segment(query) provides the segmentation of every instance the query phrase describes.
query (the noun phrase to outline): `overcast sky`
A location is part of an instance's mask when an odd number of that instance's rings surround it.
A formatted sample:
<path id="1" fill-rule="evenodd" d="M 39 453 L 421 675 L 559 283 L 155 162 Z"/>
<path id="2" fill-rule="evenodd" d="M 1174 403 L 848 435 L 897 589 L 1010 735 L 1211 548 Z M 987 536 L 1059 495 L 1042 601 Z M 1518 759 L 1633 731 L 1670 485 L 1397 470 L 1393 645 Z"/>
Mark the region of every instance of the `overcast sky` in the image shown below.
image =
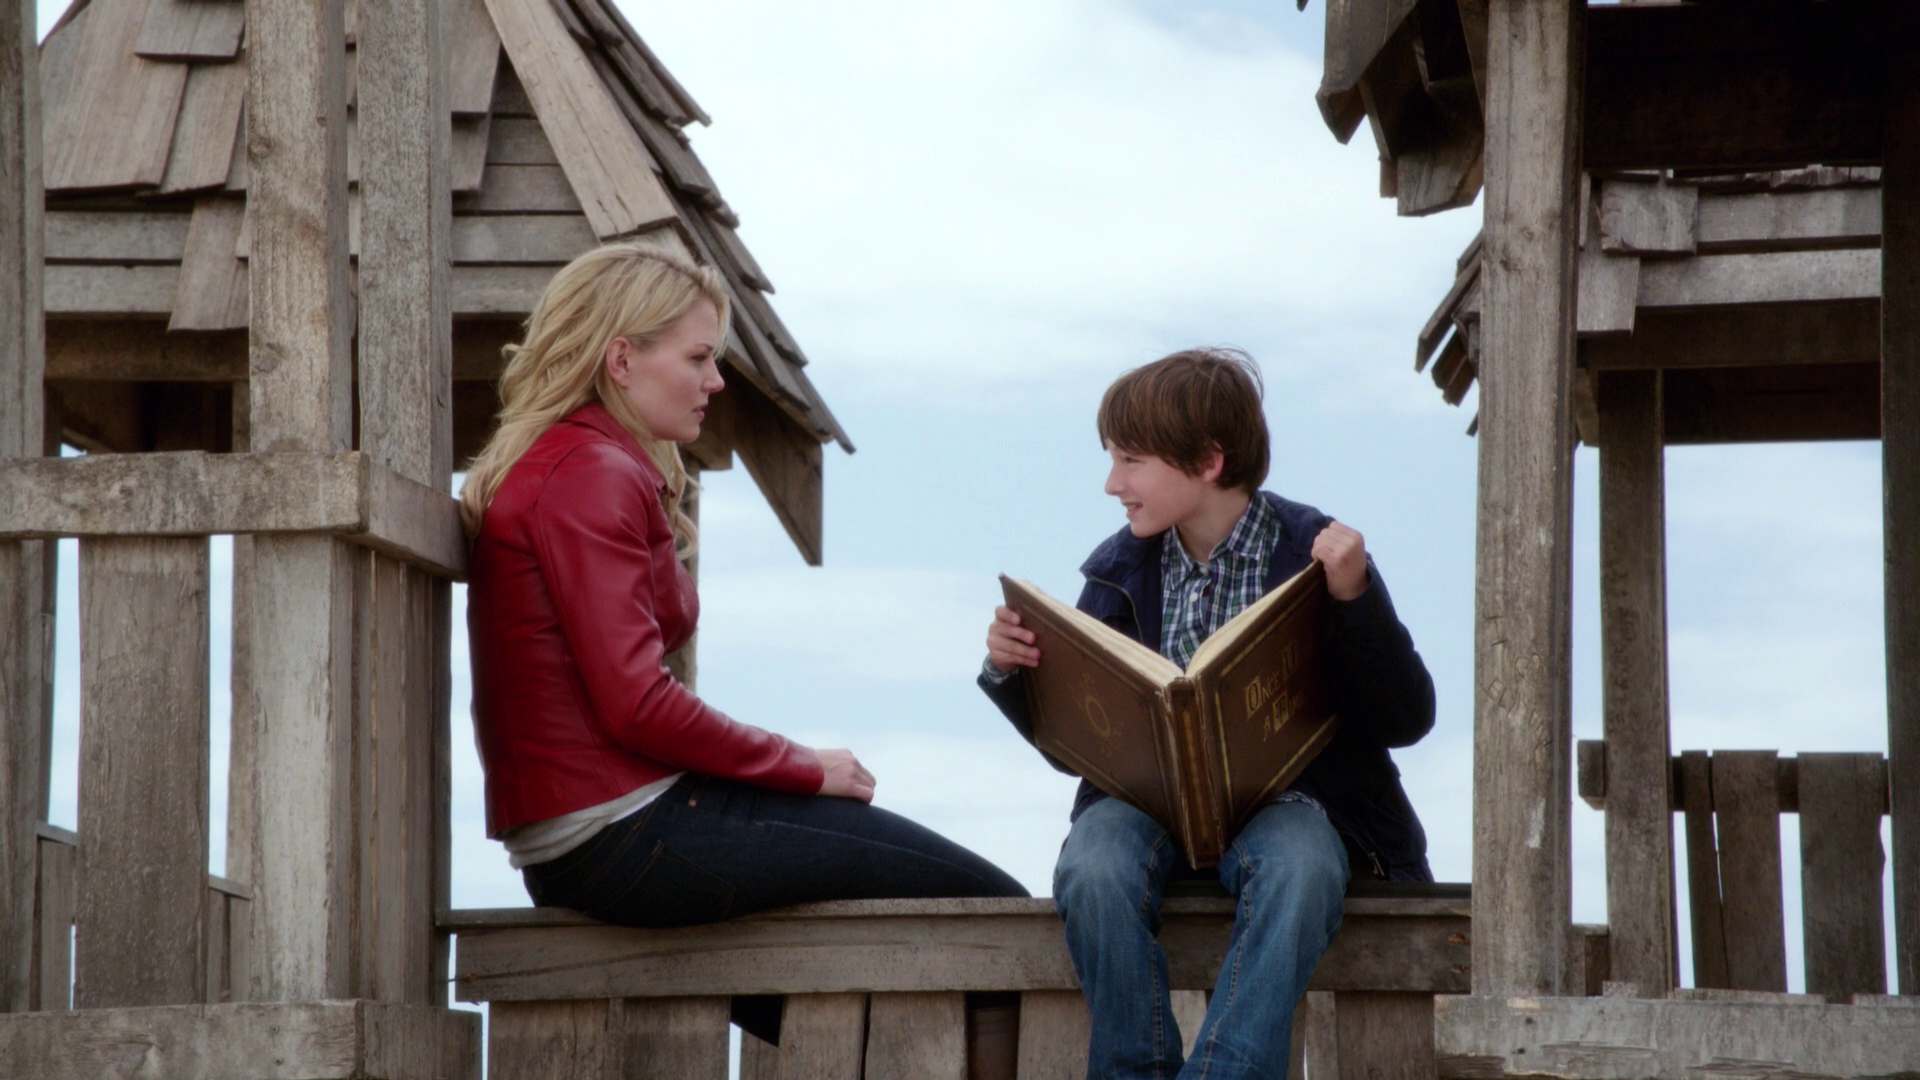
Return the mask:
<path id="1" fill-rule="evenodd" d="M 1452 279 L 1455 258 L 1477 229 L 1479 207 L 1421 220 L 1399 220 L 1377 191 L 1376 154 L 1365 131 L 1343 148 L 1315 110 L 1323 11 L 1276 0 L 983 0 L 970 4 L 624 0 L 629 20 L 714 118 L 693 144 L 744 221 L 742 235 L 779 288 L 774 303 L 813 360 L 808 370 L 860 449 L 826 458 L 826 566 L 806 568 L 742 470 L 709 475 L 703 509 L 700 693 L 732 715 L 817 745 L 851 745 L 879 776 L 878 802 L 964 841 L 1046 895 L 1074 783 L 1050 771 L 972 685 L 1002 570 L 1076 596 L 1078 563 L 1123 517 L 1101 490 L 1106 464 L 1092 425 L 1099 392 L 1121 371 L 1188 344 L 1238 344 L 1264 365 L 1275 452 L 1270 488 L 1322 508 L 1363 532 L 1440 690 L 1435 734 L 1396 757 L 1429 833 L 1437 876 L 1465 881 L 1470 871 L 1474 441 L 1464 434 L 1475 404 L 1451 408 L 1412 366 L 1414 335 Z M 1675 449 L 1667 455 L 1674 748 L 1885 750 L 1877 444 Z M 465 640 L 455 635 L 455 905 L 526 904 L 501 848 L 483 838 L 480 774 L 469 741 Z M 1593 451 L 1577 455 L 1574 727 L 1581 737 L 1599 736 Z M 55 821 L 72 825 L 77 634 L 63 619 Z M 1576 803 L 1576 921 L 1605 921 L 1600 815 Z M 1799 987 L 1796 818 L 1783 817 L 1792 982 Z M 215 746 L 225 746 L 225 666 L 216 660 Z M 225 597 L 216 592 L 216 655 L 226 639 Z M 224 814 L 224 775 L 215 771 L 215 821 Z M 71 550 L 62 610 L 74 611 Z"/>

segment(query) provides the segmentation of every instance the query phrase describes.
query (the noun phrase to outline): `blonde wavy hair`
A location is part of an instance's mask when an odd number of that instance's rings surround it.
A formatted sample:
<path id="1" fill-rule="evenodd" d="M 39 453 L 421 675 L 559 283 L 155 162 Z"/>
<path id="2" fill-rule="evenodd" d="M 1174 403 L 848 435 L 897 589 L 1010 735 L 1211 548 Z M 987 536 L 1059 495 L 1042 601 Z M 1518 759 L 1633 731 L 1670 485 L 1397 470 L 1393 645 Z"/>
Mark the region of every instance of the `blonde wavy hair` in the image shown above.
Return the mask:
<path id="1" fill-rule="evenodd" d="M 610 243 L 580 256 L 556 273 L 527 321 L 524 342 L 505 349 L 508 360 L 499 384 L 501 407 L 493 435 L 469 465 L 461 494 L 461 516 L 468 537 L 477 536 L 488 505 L 511 469 L 541 435 L 580 406 L 597 399 L 640 444 L 668 480 L 664 506 L 673 526 L 679 556 L 687 559 L 697 548 L 697 528 L 681 508 L 690 479 L 675 442 L 657 438 L 647 430 L 602 361 L 609 343 L 620 337 L 645 350 L 675 322 L 703 299 L 715 306 L 724 342 L 731 310 L 720 275 L 679 255 L 632 242 Z"/>

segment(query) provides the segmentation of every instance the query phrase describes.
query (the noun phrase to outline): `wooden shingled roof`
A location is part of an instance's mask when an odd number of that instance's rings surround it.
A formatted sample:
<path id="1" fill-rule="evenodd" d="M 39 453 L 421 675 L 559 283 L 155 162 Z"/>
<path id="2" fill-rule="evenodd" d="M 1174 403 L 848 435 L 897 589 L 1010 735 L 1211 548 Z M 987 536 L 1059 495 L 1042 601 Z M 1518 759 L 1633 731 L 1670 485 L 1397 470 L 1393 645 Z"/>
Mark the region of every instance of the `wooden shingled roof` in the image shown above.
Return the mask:
<path id="1" fill-rule="evenodd" d="M 693 150 L 683 128 L 709 119 L 608 0 L 442 0 L 450 108 L 456 457 L 476 451 L 493 409 L 500 354 L 556 269 L 600 241 L 635 237 L 683 252 L 722 271 L 736 313 L 727 352 L 730 388 L 692 456 L 711 468 L 726 467 L 736 449 L 809 561 L 819 560 L 820 444 L 852 445 L 806 373 L 807 357 L 768 302 L 773 286 L 735 231 L 740 221 Z M 88 389 L 103 382 L 202 383 L 245 380 L 248 309 L 245 128 L 246 34 L 243 0 L 76 0 L 42 45 L 49 387 L 67 390 L 64 410 L 79 441 L 111 449 L 163 449 L 149 418 L 145 437 L 115 436 L 114 408 Z M 359 180 L 354 122 L 356 2 L 347 0 L 348 181 Z M 117 357 L 101 356 L 101 321 L 114 320 Z M 358 254 L 358 189 L 350 199 L 350 235 Z"/>

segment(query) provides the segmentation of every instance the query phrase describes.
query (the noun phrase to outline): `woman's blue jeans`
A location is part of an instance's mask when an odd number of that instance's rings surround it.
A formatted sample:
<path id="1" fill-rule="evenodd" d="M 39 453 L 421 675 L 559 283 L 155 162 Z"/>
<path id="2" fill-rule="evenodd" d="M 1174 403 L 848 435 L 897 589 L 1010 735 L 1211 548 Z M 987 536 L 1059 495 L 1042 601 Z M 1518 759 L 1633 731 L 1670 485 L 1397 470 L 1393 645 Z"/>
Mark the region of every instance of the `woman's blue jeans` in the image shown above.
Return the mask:
<path id="1" fill-rule="evenodd" d="M 1293 1011 L 1317 963 L 1339 928 L 1349 870 L 1345 848 L 1320 806 L 1303 796 L 1289 795 L 1261 810 L 1233 841 L 1217 866 L 1219 878 L 1236 902 L 1235 925 L 1191 1060 L 1183 1061 L 1182 1042 L 1170 1006 L 1167 956 L 1157 940 L 1164 886 L 1180 855 L 1168 832 L 1141 811 L 1117 799 L 1104 799 L 1088 807 L 1074 824 L 1055 868 L 1054 890 L 1073 961 L 1092 1015 L 1088 1076 L 1094 1080 L 1287 1078 Z"/>
<path id="2" fill-rule="evenodd" d="M 537 905 L 570 907 L 604 922 L 637 927 L 667 927 L 706 923 L 790 904 L 837 899 L 1028 896 L 1020 883 L 980 856 L 899 815 L 851 799 L 790 795 L 729 780 L 688 774 L 643 809 L 606 827 L 579 848 L 522 871 L 529 894 Z"/>

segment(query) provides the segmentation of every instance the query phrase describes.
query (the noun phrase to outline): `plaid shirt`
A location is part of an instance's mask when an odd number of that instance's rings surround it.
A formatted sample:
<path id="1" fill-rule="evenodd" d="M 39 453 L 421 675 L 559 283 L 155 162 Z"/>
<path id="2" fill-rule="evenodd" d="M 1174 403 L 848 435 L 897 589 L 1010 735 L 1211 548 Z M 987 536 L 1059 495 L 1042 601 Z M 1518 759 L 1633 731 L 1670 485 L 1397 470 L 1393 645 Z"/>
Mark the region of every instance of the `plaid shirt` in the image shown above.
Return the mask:
<path id="1" fill-rule="evenodd" d="M 1204 640 L 1263 595 L 1271 555 L 1282 527 L 1278 515 L 1264 498 L 1255 496 L 1228 536 L 1214 549 L 1206 566 L 1191 558 L 1173 528 L 1164 533 L 1162 562 L 1162 596 L 1163 606 L 1161 654 L 1184 668 Z"/>

